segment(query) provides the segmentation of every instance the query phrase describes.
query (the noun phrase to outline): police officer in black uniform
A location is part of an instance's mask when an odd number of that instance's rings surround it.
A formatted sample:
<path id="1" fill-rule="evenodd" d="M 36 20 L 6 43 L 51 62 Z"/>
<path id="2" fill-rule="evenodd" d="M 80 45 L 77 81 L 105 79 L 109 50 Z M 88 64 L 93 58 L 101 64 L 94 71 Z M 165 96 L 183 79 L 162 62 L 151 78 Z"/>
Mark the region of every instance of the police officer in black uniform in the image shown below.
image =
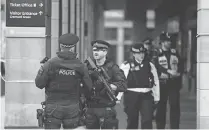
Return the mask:
<path id="1" fill-rule="evenodd" d="M 124 71 L 126 78 L 127 76 L 128 87 L 127 92 L 124 93 L 124 109 L 127 115 L 127 129 L 138 129 L 139 115 L 139 111 L 141 114 L 141 128 L 144 129 L 152 129 L 152 125 L 153 107 L 154 103 L 157 104 L 160 99 L 160 96 L 159 83 L 157 71 L 153 63 L 152 63 L 147 59 L 145 58 L 146 53 L 146 49 L 144 48 L 143 44 L 134 44 L 131 49 L 131 50 L 133 54 L 133 59 L 130 59 L 130 60 L 123 63 L 120 68 Z"/>
<path id="2" fill-rule="evenodd" d="M 59 43 L 61 50 L 60 52 L 57 52 L 57 57 L 55 57 L 46 62 L 39 70 L 37 75 L 35 79 L 35 83 L 37 87 L 41 89 L 45 88 L 46 98 L 45 117 L 46 115 L 45 125 L 45 129 L 60 129 L 62 123 L 64 129 L 72 129 L 78 127 L 79 117 L 79 96 L 80 94 L 79 89 L 81 81 L 87 89 L 85 90 L 91 90 L 92 82 L 89 76 L 88 71 L 84 64 L 80 60 L 76 58 L 77 54 L 75 52 L 75 46 L 79 39 L 76 35 L 72 34 L 65 34 L 59 37 Z"/>
<path id="3" fill-rule="evenodd" d="M 157 128 L 160 129 L 164 129 L 166 124 L 166 108 L 167 100 L 169 100 L 170 110 L 170 125 L 171 129 L 179 129 L 180 117 L 180 97 L 181 79 L 181 75 L 183 71 L 183 68 L 180 57 L 177 52 L 176 49 L 172 49 L 171 46 L 171 41 L 169 33 L 163 32 L 160 36 L 161 43 L 162 47 L 159 51 L 158 57 L 157 59 L 156 66 L 158 71 L 160 82 L 160 101 L 157 108 L 156 118 Z"/>
<path id="4" fill-rule="evenodd" d="M 147 51 L 146 52 L 146 58 L 154 64 L 156 63 L 154 63 L 157 57 L 157 51 L 153 46 L 153 40 L 151 38 L 147 38 L 143 40 L 144 47 L 145 47 Z"/>
<path id="5" fill-rule="evenodd" d="M 102 91 L 104 90 L 104 84 L 99 81 L 98 79 L 98 75 L 92 71 L 92 70 L 91 66 L 87 63 L 88 69 L 93 82 L 93 85 L 92 98 L 87 101 L 88 111 L 87 109 L 86 116 L 86 128 L 91 129 L 100 129 L 98 128 L 107 129 L 117 129 L 118 127 L 118 119 L 116 119 L 116 112 L 114 108 L 115 104 L 116 105 L 115 101 L 111 101 L 106 92 Z M 123 74 L 122 70 L 120 70 L 118 65 L 115 64 L 107 58 L 108 49 L 111 45 L 109 43 L 102 40 L 96 40 L 91 43 L 93 48 L 93 61 L 98 68 L 99 68 L 103 67 L 106 71 L 109 77 L 109 81 L 107 78 L 108 84 L 109 82 L 111 89 L 116 92 L 114 93 L 125 91 L 127 87 L 127 86 L 124 74 Z M 94 100 L 95 98 L 100 100 Z"/>

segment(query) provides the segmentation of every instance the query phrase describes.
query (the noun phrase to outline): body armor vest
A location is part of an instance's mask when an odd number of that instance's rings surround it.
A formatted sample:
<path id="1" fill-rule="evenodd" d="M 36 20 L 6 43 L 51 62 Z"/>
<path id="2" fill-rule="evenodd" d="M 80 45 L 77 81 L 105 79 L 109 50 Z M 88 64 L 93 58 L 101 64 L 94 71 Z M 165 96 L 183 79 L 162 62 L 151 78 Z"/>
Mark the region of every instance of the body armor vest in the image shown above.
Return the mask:
<path id="1" fill-rule="evenodd" d="M 176 51 L 175 49 L 171 49 L 170 61 L 168 61 L 166 57 L 163 53 L 162 50 L 160 50 L 161 54 L 158 58 L 158 61 L 161 66 L 167 69 L 172 69 L 173 70 L 178 71 L 178 66 L 179 60 L 177 56 L 176 55 Z M 158 78 L 163 79 L 168 79 L 169 77 L 169 75 L 165 73 L 161 73 L 160 77 Z M 170 68 L 169 67 L 170 64 Z"/>
<path id="2" fill-rule="evenodd" d="M 51 70 L 50 70 L 52 74 L 48 87 L 46 87 L 47 101 L 55 101 L 64 102 L 69 101 L 69 103 L 77 102 L 79 98 L 79 93 L 80 77 L 79 77 L 77 72 L 74 67 L 69 65 L 71 64 L 66 62 L 66 67 L 62 66 L 58 64 L 54 64 L 54 67 L 53 65 Z"/>
<path id="3" fill-rule="evenodd" d="M 130 68 L 129 73 L 127 77 L 128 83 L 128 88 L 150 88 L 152 87 L 151 83 L 153 79 L 151 76 L 151 68 L 150 63 L 146 61 L 147 62 L 143 62 L 143 64 L 139 65 L 135 65 L 134 63 L 130 63 Z"/>

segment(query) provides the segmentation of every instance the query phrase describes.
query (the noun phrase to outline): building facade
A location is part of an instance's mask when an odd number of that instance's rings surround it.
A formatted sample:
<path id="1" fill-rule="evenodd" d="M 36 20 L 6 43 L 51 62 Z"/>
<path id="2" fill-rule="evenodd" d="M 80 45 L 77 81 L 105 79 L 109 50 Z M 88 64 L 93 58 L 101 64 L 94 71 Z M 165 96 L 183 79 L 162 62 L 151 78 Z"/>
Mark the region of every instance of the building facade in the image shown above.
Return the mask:
<path id="1" fill-rule="evenodd" d="M 88 55 L 91 55 L 91 50 L 90 41 L 97 39 L 107 39 L 113 46 L 112 51 L 110 51 L 114 61 L 119 64 L 128 58 L 127 55 L 129 46 L 134 42 L 140 41 L 149 36 L 154 39 L 157 44 L 158 42 L 158 36 L 161 31 L 167 31 L 173 33 L 175 37 L 175 46 L 180 52 L 185 62 L 185 72 L 188 73 L 192 72 L 195 75 L 190 79 L 194 81 L 193 85 L 197 93 L 197 103 L 198 109 L 197 113 L 198 123 L 198 128 L 208 128 L 209 115 L 208 111 L 209 107 L 208 103 L 209 99 L 207 95 L 209 91 L 207 86 L 208 82 L 206 74 L 209 73 L 208 66 L 208 45 L 206 44 L 208 41 L 208 24 L 206 24 L 208 20 L 208 0 L 183 0 L 113 0 L 51 0 L 51 15 L 49 16 L 51 21 L 50 28 L 50 46 L 45 45 L 45 37 L 38 39 L 23 38 L 16 36 L 15 38 L 8 37 L 7 32 L 8 28 L 6 26 L 5 47 L 6 75 L 5 83 L 6 103 L 5 105 L 6 109 L 5 126 L 10 127 L 16 127 L 37 126 L 36 113 L 36 109 L 41 107 L 40 102 L 44 100 L 44 92 L 35 88 L 34 78 L 40 66 L 39 63 L 40 59 L 46 56 L 54 57 L 59 49 L 58 42 L 58 37 L 66 32 L 74 33 L 80 37 L 80 40 L 76 49 L 79 57 L 82 61 L 87 58 Z M 118 24 L 109 19 L 105 19 L 104 10 L 119 9 L 124 11 L 124 20 L 117 21 Z M 2 11 L 1 16 L 3 23 L 5 20 L 5 7 Z M 154 10 L 154 17 L 152 12 L 147 18 L 147 10 Z M 1 0 L 2 5 L 5 5 L 6 0 Z M 27 40 L 34 44 L 31 44 L 22 41 Z M 114 34 L 109 35 L 109 32 L 114 32 Z M 149 18 L 149 24 L 146 23 Z M 196 34 L 198 34 L 197 40 L 196 38 Z M 9 43 L 13 41 L 16 43 Z M 197 84 L 195 82 L 197 78 Z"/>

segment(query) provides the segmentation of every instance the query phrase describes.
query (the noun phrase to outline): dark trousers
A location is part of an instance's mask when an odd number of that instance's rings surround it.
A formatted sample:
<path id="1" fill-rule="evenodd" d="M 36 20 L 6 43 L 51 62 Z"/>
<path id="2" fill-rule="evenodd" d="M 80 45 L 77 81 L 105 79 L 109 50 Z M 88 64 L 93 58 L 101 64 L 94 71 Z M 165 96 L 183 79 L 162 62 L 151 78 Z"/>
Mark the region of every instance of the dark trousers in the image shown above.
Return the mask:
<path id="1" fill-rule="evenodd" d="M 158 130 L 159 129 L 165 129 L 166 121 L 166 114 L 167 100 L 169 100 L 170 112 L 170 128 L 173 129 L 179 129 L 180 117 L 180 86 L 175 82 L 169 81 L 166 83 L 160 83 L 160 100 L 157 107 L 156 120 Z"/>
<path id="2" fill-rule="evenodd" d="M 127 129 L 138 129 L 139 115 L 139 111 L 141 115 L 141 128 L 144 129 L 152 129 L 152 122 L 153 104 L 153 97 L 151 94 L 151 92 L 145 93 L 141 93 L 129 91 L 128 91 L 124 93 L 124 110 L 127 115 Z"/>
<path id="3" fill-rule="evenodd" d="M 66 129 L 73 129 L 77 127 L 79 122 L 80 117 L 79 116 L 79 104 L 65 105 L 51 104 L 47 104 L 45 110 L 46 117 L 45 124 L 45 129 L 60 129 L 62 124 L 63 126 L 63 128 Z"/>
<path id="4" fill-rule="evenodd" d="M 118 119 L 116 119 L 116 112 L 114 108 L 107 107 L 105 108 L 88 108 L 86 112 L 85 119 L 86 128 L 89 129 L 100 129 L 101 126 L 101 129 L 118 129 Z"/>

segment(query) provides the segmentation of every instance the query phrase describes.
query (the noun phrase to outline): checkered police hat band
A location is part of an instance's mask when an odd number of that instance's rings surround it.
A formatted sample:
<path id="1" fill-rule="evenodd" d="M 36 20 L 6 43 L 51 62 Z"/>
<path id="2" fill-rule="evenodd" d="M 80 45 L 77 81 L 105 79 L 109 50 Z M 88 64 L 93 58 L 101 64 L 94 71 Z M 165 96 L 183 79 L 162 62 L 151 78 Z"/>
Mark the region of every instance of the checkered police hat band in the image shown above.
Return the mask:
<path id="1" fill-rule="evenodd" d="M 108 48 L 108 46 L 103 44 L 97 43 L 97 42 L 92 46 L 94 47 L 107 48 Z"/>
<path id="2" fill-rule="evenodd" d="M 140 52 L 140 50 L 138 49 L 136 49 L 132 47 L 132 51 L 135 52 Z"/>
<path id="3" fill-rule="evenodd" d="M 76 45 L 70 45 L 60 44 L 61 47 L 68 48 L 74 47 Z"/>

